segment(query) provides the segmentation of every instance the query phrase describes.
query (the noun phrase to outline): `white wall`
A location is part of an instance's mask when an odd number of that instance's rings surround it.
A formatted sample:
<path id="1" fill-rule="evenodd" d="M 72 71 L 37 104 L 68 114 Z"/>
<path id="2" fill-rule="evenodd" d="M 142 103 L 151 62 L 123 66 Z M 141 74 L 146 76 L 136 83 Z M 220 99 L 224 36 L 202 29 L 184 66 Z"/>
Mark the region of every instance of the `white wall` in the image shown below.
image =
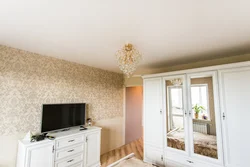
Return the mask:
<path id="1" fill-rule="evenodd" d="M 141 76 L 134 76 L 129 78 L 125 77 L 124 80 L 124 85 L 127 87 L 142 86 L 143 84 L 143 80 Z"/>
<path id="2" fill-rule="evenodd" d="M 4 136 L 0 136 L 0 167 L 14 167 L 16 162 L 17 144 L 18 139 L 20 139 L 26 134 L 19 133 L 19 134 Z"/>
<path id="3" fill-rule="evenodd" d="M 103 128 L 101 134 L 102 132 L 101 139 L 101 154 L 105 153 L 121 146 L 124 145 L 124 119 L 123 117 L 119 117 L 117 118 L 101 120 L 95 123 L 95 125 Z"/>

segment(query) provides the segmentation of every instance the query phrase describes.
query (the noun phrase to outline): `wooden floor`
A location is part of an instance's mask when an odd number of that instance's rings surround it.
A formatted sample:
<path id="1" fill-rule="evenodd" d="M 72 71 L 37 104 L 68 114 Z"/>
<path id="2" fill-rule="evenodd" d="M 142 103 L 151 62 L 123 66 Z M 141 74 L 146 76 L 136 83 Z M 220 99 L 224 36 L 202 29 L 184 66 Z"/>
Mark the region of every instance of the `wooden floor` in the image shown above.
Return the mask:
<path id="1" fill-rule="evenodd" d="M 111 151 L 102 155 L 101 156 L 101 167 L 105 167 L 110 164 L 122 158 L 131 153 L 135 153 L 136 158 L 141 159 L 142 161 L 143 157 L 143 141 L 141 137 L 140 139 L 139 139 L 121 147 Z"/>

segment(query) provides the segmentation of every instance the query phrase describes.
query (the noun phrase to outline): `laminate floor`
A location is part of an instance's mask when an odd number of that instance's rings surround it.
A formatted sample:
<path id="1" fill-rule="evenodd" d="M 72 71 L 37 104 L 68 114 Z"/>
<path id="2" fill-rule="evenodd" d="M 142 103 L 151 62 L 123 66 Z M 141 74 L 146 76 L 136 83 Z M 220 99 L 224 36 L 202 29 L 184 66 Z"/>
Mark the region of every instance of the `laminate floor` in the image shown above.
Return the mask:
<path id="1" fill-rule="evenodd" d="M 134 141 L 130 143 L 120 147 L 116 149 L 106 153 L 102 155 L 101 156 L 101 167 L 105 167 L 110 164 L 122 158 L 131 153 L 135 153 L 135 157 L 139 159 L 143 160 L 143 142 L 142 138 L 139 139 Z"/>

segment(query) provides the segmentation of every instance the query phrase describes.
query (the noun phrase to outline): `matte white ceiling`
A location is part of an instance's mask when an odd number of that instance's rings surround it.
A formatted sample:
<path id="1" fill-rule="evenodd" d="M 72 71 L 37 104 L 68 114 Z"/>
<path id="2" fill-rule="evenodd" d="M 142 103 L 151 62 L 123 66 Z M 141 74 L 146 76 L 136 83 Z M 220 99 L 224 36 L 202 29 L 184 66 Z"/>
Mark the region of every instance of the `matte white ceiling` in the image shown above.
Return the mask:
<path id="1" fill-rule="evenodd" d="M 45 55 L 59 58 L 111 71 L 120 72 L 116 65 L 115 52 L 127 42 L 134 44 L 143 55 L 143 60 L 138 69 L 137 73 L 144 73 L 148 70 L 173 65 L 234 55 L 250 52 L 250 0 L 137 0 L 25 0 L 0 0 L 0 44 L 9 46 Z"/>

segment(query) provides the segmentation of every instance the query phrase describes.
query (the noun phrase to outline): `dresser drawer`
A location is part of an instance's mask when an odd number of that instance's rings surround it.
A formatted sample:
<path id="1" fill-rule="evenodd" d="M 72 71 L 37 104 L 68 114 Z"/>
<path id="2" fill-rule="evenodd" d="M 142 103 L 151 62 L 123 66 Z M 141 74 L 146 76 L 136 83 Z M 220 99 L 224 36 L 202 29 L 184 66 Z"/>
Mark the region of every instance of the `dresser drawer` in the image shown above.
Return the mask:
<path id="1" fill-rule="evenodd" d="M 61 161 L 55 163 L 55 167 L 70 167 L 78 164 L 79 162 L 80 164 L 83 163 L 84 158 L 83 153 L 80 154 L 76 155 Z"/>
<path id="2" fill-rule="evenodd" d="M 76 164 L 69 167 L 83 167 L 84 166 L 83 162 Z"/>
<path id="3" fill-rule="evenodd" d="M 79 143 L 84 142 L 84 135 L 77 135 L 73 136 L 63 139 L 56 141 L 56 149 L 59 149 L 74 145 L 74 144 L 78 144 Z"/>
<path id="4" fill-rule="evenodd" d="M 78 153 L 82 153 L 84 150 L 84 144 L 78 144 L 80 145 L 76 145 L 60 150 L 61 151 L 56 151 L 56 158 L 55 156 L 56 160 L 57 160 L 70 156 L 71 156 Z"/>

